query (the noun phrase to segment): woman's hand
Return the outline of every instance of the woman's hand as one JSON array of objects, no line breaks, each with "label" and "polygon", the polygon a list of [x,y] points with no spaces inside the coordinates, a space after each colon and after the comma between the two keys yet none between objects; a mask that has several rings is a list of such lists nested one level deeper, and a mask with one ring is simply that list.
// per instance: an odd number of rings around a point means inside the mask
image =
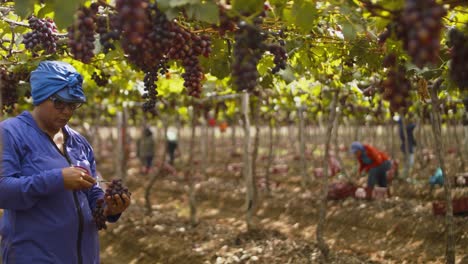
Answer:
[{"label": "woman's hand", "polygon": [[62,175],[65,189],[70,190],[79,190],[88,189],[92,187],[96,182],[96,180],[86,172],[86,170],[74,167],[67,167],[63,169],[62,170]]},{"label": "woman's hand", "polygon": [[121,213],[127,209],[130,204],[130,202],[131,198],[125,194],[119,195],[120,194],[116,194],[112,197],[113,196],[105,196],[106,206],[104,210],[104,214],[107,218],[107,216],[117,215]]}]

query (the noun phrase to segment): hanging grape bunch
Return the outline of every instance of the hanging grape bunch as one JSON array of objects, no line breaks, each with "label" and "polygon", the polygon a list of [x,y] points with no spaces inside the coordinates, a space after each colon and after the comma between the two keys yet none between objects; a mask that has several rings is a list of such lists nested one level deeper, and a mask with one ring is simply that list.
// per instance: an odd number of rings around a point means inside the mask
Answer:
[{"label": "hanging grape bunch", "polygon": [[121,44],[124,51],[131,62],[145,72],[145,88],[146,92],[143,96],[147,101],[144,105],[144,110],[148,111],[155,105],[158,74],[166,74],[168,71],[168,62],[172,60],[178,61],[186,71],[182,76],[184,80],[184,85],[190,96],[199,97],[201,93],[202,82],[204,75],[198,57],[202,55],[208,57],[211,51],[211,42],[208,36],[196,34],[181,26],[174,20],[169,20],[164,13],[160,11],[156,3],[151,3],[146,0],[135,0],[131,1],[117,0],[116,5],[117,15],[115,21],[110,24],[116,30],[120,30],[122,34]]},{"label": "hanging grape bunch", "polygon": [[446,14],[446,10],[434,0],[406,0],[405,6],[402,15],[400,29],[403,41],[404,48],[412,58],[412,62],[417,66],[421,68],[428,63],[437,63],[440,49],[440,34],[442,26],[442,19]]},{"label": "hanging grape bunch", "polygon": [[28,73],[23,71],[17,72],[9,72],[5,67],[0,67],[0,86],[2,102],[3,109],[2,110],[8,113],[12,112],[14,108],[14,104],[18,102],[18,96],[17,87],[20,81],[27,79]]},{"label": "hanging grape bunch", "polygon": [[282,46],[277,44],[268,44],[264,42],[267,40],[268,34],[261,29],[260,26],[263,21],[262,17],[257,17],[252,25],[245,21],[241,21],[237,24],[239,29],[235,31],[234,60],[232,67],[232,73],[236,87],[240,91],[247,90],[245,91],[254,92],[259,74],[257,68],[257,64],[267,50],[274,55],[274,60],[275,66],[272,70],[273,74],[277,72],[281,69],[286,69],[286,64],[287,56],[286,52]]},{"label": "hanging grape bunch", "polygon": [[451,79],[456,83],[460,90],[464,90],[468,89],[468,37],[458,30],[454,28],[449,31],[449,45],[451,48],[450,74]]},{"label": "hanging grape bunch", "polygon": [[397,64],[396,56],[393,54],[389,54],[384,60],[384,65],[382,66],[389,68],[386,79],[382,81],[380,87],[380,91],[382,94],[382,98],[390,102],[390,110],[394,112],[405,112],[410,105],[411,104],[411,100],[409,91],[411,90],[411,84],[409,80],[405,76],[406,71],[404,67]]},{"label": "hanging grape bunch", "polygon": [[95,47],[94,44],[95,39],[94,35],[96,28],[96,14],[98,11],[98,4],[94,3],[88,8],[84,7],[79,8],[75,15],[75,20],[73,24],[68,28],[68,44],[70,48],[74,58],[83,62],[84,63],[90,63],[92,58],[95,56],[93,51]]},{"label": "hanging grape bunch", "polygon": [[103,52],[107,54],[110,50],[114,50],[115,46],[114,41],[119,39],[120,35],[119,31],[115,30],[110,30],[109,25],[109,17],[101,15],[102,16],[97,16],[96,21],[96,27],[97,27],[96,31],[99,35],[99,41],[102,47],[103,47]]},{"label": "hanging grape bunch", "polygon": [[23,35],[23,39],[22,43],[25,44],[26,49],[30,50],[34,52],[35,48],[39,46],[43,49],[45,54],[51,54],[56,52],[57,48],[57,43],[58,37],[53,34],[57,33],[57,28],[53,20],[48,18],[44,19],[40,19],[36,17],[32,16],[27,20],[32,31]]},{"label": "hanging grape bunch", "polygon": [[91,79],[93,79],[97,85],[101,87],[105,87],[108,83],[109,81],[110,75],[103,72],[101,72],[101,74],[96,73],[98,72],[93,72]]}]

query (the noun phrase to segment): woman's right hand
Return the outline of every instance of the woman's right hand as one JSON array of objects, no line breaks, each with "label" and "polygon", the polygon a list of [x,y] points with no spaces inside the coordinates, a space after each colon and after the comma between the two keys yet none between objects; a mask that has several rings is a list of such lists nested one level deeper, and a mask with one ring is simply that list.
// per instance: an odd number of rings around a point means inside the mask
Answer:
[{"label": "woman's right hand", "polygon": [[79,190],[88,189],[92,187],[96,182],[96,181],[93,177],[88,174],[86,170],[74,167],[67,167],[63,169],[62,170],[62,174],[64,182],[64,185],[65,189],[70,190]]}]

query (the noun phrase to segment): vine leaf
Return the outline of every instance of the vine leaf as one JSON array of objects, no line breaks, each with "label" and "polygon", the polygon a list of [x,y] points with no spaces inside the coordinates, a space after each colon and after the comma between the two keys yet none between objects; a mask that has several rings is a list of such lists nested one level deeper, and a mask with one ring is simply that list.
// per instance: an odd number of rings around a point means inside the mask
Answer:
[{"label": "vine leaf", "polygon": [[15,10],[18,15],[23,18],[27,18],[30,14],[31,15],[34,9],[34,0],[15,0]]},{"label": "vine leaf", "polygon": [[218,8],[216,4],[211,2],[206,2],[204,3],[200,3],[188,6],[186,10],[189,17],[193,19],[205,22],[212,24],[218,24],[219,22]]}]

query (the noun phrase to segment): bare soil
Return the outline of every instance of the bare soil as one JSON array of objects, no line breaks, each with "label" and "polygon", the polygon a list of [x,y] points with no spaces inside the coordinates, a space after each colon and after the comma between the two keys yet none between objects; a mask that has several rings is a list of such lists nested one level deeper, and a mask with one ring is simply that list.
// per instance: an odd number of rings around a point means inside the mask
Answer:
[{"label": "bare soil", "polygon": [[[444,263],[445,245],[444,216],[433,216],[432,204],[441,190],[429,193],[428,169],[417,163],[410,177],[415,181],[410,183],[404,180],[394,180],[392,188],[393,196],[382,201],[359,200],[351,197],[340,201],[328,201],[325,238],[331,249],[331,258],[325,261],[316,244],[316,230],[318,219],[320,184],[311,174],[312,184],[305,190],[300,187],[299,160],[285,150],[275,157],[275,166],[288,166],[288,171],[272,174],[271,193],[267,194],[263,184],[259,184],[259,203],[255,218],[256,230],[246,232],[245,215],[245,186],[241,175],[234,165],[241,162],[241,156],[232,156],[225,143],[217,145],[216,154],[206,158],[214,157],[208,164],[206,176],[202,177],[199,169],[195,176],[195,185],[198,214],[198,222],[195,227],[189,223],[188,182],[184,179],[185,161],[180,156],[175,164],[177,175],[166,175],[157,179],[151,194],[152,211],[147,215],[144,208],[144,190],[155,171],[143,176],[139,171],[139,163],[134,157],[130,161],[126,183],[132,192],[132,204],[117,223],[109,225],[108,230],[100,232],[101,240],[101,258],[103,264],[134,263],[142,264],[171,263],[318,263]],[[455,221],[456,255],[457,264],[468,264],[468,217],[456,216]],[[110,179],[114,168],[112,157],[103,155],[99,159],[99,166],[104,177]],[[261,150],[257,167],[259,180],[264,177],[266,162]],[[309,153],[309,170],[321,159],[320,153]],[[343,154],[344,166],[349,169],[355,165],[355,161]],[[453,155],[447,155],[448,166],[455,166],[457,158]],[[331,182],[344,179],[330,178]],[[467,189],[457,188],[458,193]],[[355,182],[363,181],[354,177]],[[198,154],[198,163],[202,162]]]}]

